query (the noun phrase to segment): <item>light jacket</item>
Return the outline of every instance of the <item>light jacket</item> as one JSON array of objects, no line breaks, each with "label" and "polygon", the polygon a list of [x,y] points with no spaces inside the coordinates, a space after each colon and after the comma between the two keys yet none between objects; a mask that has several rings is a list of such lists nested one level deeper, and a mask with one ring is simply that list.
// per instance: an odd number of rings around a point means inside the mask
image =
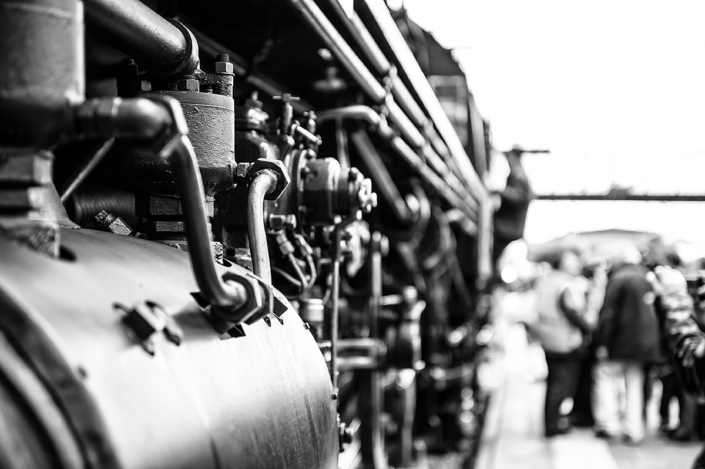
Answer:
[{"label": "light jacket", "polygon": [[579,348],[583,342],[583,333],[580,328],[571,321],[561,306],[561,297],[567,289],[576,289],[580,295],[585,295],[585,287],[583,282],[567,273],[559,270],[555,270],[545,275],[538,283],[536,287],[537,299],[536,305],[538,317],[534,327],[541,341],[544,351],[556,353],[569,353]]}]

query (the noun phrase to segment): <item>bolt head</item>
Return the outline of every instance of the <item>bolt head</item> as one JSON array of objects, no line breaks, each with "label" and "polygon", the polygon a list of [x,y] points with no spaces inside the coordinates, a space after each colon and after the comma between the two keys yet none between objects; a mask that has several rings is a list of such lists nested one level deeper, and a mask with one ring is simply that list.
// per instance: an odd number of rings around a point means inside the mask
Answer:
[{"label": "bolt head", "polygon": [[237,163],[235,171],[235,178],[237,183],[245,183],[252,163]]},{"label": "bolt head", "polygon": [[285,229],[286,216],[279,214],[270,214],[269,219],[269,228],[274,231],[279,231]]},{"label": "bolt head", "polygon": [[219,61],[215,63],[215,72],[218,74],[234,74],[234,68],[232,63],[228,62],[223,62]]},{"label": "bolt head", "polygon": [[200,84],[198,80],[191,78],[183,78],[177,81],[177,90],[182,91],[198,92],[200,89]]},{"label": "bolt head", "polygon": [[125,75],[130,76],[138,76],[139,72],[139,68],[137,64],[133,60],[129,59],[126,59],[123,63],[123,68]]},{"label": "bolt head", "polygon": [[148,92],[152,90],[152,85],[150,81],[146,80],[140,80],[138,86],[139,91],[144,92]]}]

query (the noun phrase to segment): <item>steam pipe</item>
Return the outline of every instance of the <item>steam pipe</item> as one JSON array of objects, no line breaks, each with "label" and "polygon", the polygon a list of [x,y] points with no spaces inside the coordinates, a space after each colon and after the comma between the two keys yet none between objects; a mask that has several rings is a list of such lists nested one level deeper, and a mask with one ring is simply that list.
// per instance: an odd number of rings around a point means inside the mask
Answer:
[{"label": "steam pipe", "polygon": [[392,79],[392,93],[395,99],[417,127],[425,129],[428,123],[428,120],[423,111],[412,96],[408,89],[399,76],[395,75]]},{"label": "steam pipe", "polygon": [[[441,178],[427,166],[423,162],[419,156],[399,137],[395,137],[391,140],[390,144],[405,161],[409,165],[416,170],[424,181],[432,186],[437,193],[447,200],[450,205],[461,210],[471,220],[477,220],[477,214],[466,204],[464,200],[460,197],[447,185],[445,181]],[[475,234],[477,225],[473,222],[472,226],[473,232],[468,234]]]},{"label": "steam pipe", "polygon": [[84,0],[85,16],[86,24],[90,31],[128,55],[136,61],[140,67],[156,75],[169,76],[190,74],[197,69],[199,64],[198,45],[195,39],[185,26],[173,20],[167,20],[142,3],[136,0]]},{"label": "steam pipe", "polygon": [[346,70],[370,98],[377,104],[381,104],[385,101],[386,92],[351,48],[313,0],[288,0],[289,4],[293,6],[303,17],[306,22],[323,40],[336,57],[343,65]]},{"label": "steam pipe", "polygon": [[389,113],[390,120],[398,127],[403,138],[415,149],[420,149],[425,145],[426,141],[424,137],[399,106],[393,99],[388,99],[386,103]]},{"label": "steam pipe", "polygon": [[272,170],[260,170],[256,175],[250,184],[248,195],[247,214],[248,238],[249,241],[254,273],[260,277],[268,284],[272,284],[271,272],[264,218],[264,204],[265,196],[275,188],[277,184],[277,176]]},{"label": "steam pipe", "polygon": [[139,98],[124,99],[116,98],[101,98],[83,102],[73,108],[74,133],[81,136],[124,137],[143,139],[166,138],[166,143],[157,156],[169,160],[182,206],[189,254],[195,279],[201,294],[210,305],[233,312],[245,304],[248,297],[247,288],[236,282],[223,282],[218,276],[212,256],[202,181],[195,152],[187,135],[188,127],[179,102],[171,97],[161,96],[155,99]]},{"label": "steam pipe", "polygon": [[215,267],[210,246],[210,233],[208,228],[203,187],[196,157],[193,147],[187,135],[181,135],[173,149],[165,149],[160,156],[168,157],[182,205],[189,253],[195,278],[201,294],[212,306],[234,310],[244,305],[247,299],[247,293],[244,286],[234,282],[224,283],[218,276]]},{"label": "steam pipe", "polygon": [[[402,158],[408,165],[418,172],[420,176],[454,207],[459,209],[472,220],[477,220],[477,205],[471,198],[458,195],[465,193],[464,187],[457,178],[451,177],[447,182],[437,175],[416,153],[403,139],[394,135],[381,118],[373,109],[363,105],[354,105],[346,107],[324,111],[318,113],[318,122],[320,123],[337,118],[358,119],[365,121],[373,127],[382,138],[390,142],[391,146]],[[428,159],[430,155],[430,161],[440,165],[440,158],[430,147],[426,146],[424,150]],[[444,178],[448,173],[448,169],[444,168]],[[452,188],[447,186],[452,183]]]},{"label": "steam pipe", "polygon": [[[326,44],[361,88],[375,103],[380,104],[384,102],[389,110],[390,120],[399,127],[401,133],[411,146],[417,149],[423,148],[426,143],[424,136],[414,125],[404,112],[386,92],[344,39],[318,7],[313,0],[287,0],[291,5],[303,15],[304,19]],[[441,123],[448,125],[453,134],[449,137],[443,134],[444,138],[455,138],[449,145],[457,141],[465,161],[465,167],[458,163],[455,167],[461,168],[462,177],[467,183],[462,191],[463,196],[459,197],[445,190],[441,192],[451,196],[456,202],[460,201],[459,208],[464,205],[463,200],[469,198],[464,195],[469,192],[478,202],[483,200],[484,188],[468,159],[456,134],[429,84],[425,80],[425,87],[420,91],[424,92],[431,91],[435,100],[430,106],[423,101],[429,111],[436,111],[440,110],[442,115],[430,114],[434,118],[446,119]],[[428,167],[420,166],[419,170],[423,178],[438,179]],[[368,58],[372,57],[379,46],[368,47],[361,43],[362,50],[367,52]],[[451,153],[455,161],[462,160],[460,154]],[[386,28],[396,28],[390,17],[391,25],[387,23]],[[419,73],[423,74],[414,58],[414,64]],[[396,29],[394,39],[402,36]],[[406,107],[413,107],[409,101]],[[449,131],[444,126],[442,130]],[[475,212],[474,207],[470,212]],[[426,96],[426,100],[432,99]]]},{"label": "steam pipe", "polygon": [[[344,25],[371,67],[378,77],[391,77],[391,90],[395,103],[390,106],[390,119],[400,127],[407,141],[415,148],[423,146],[423,133],[428,137],[434,149],[456,177],[458,182],[463,179],[462,174],[457,164],[450,154],[448,148],[440,137],[411,93],[396,72],[396,68],[392,66],[354,9],[350,17],[345,13],[337,0],[327,0],[329,5]],[[423,132],[421,133],[417,132],[411,128],[411,123]],[[402,109],[403,113],[399,112],[398,106]]]},{"label": "steam pipe", "polygon": [[[460,168],[463,178],[467,181],[469,190],[478,201],[483,201],[487,196],[483,185],[469,160],[461,142],[430,85],[396,25],[384,1],[380,0],[370,0],[365,2],[355,2],[366,9],[367,16],[378,25],[394,55],[399,68],[403,69],[412,87],[416,92],[435,126],[448,147],[450,154]],[[363,20],[367,19],[363,15]]]},{"label": "steam pipe", "polygon": [[401,223],[405,223],[411,221],[411,213],[387,169],[382,162],[367,133],[360,129],[352,134],[350,138],[368,169],[370,170],[370,176],[375,182],[377,190],[388,203],[391,208],[395,218]]}]

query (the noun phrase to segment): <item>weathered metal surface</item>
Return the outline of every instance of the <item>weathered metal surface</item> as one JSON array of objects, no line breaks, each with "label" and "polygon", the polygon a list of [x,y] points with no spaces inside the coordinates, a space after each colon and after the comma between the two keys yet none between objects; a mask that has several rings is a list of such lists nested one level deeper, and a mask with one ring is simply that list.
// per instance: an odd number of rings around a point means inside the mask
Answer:
[{"label": "weathered metal surface", "polygon": [[[234,120],[234,103],[232,98],[215,94],[184,91],[162,91],[157,94],[174,97],[180,102],[189,128],[189,137],[195,150],[205,191],[208,196],[212,196],[215,192],[232,187],[233,183],[235,163]],[[133,142],[115,145],[121,157],[115,164],[127,189],[140,193],[155,194],[169,194],[174,192],[174,183],[167,160],[156,158],[148,151],[135,150]]]},{"label": "weathered metal surface", "polygon": [[137,60],[141,67],[148,69],[153,74],[167,76],[192,73],[199,65],[198,45],[189,31],[178,22],[165,19],[138,0],[89,0],[84,2],[86,11],[86,23],[91,31]]},{"label": "weathered metal surface", "polygon": [[[62,247],[76,259],[72,261],[47,258],[0,239],[0,257],[4,263],[0,275],[0,328],[13,338],[19,352],[28,359],[63,410],[91,467],[156,468],[284,467],[291,468],[336,468],[338,441],[335,403],[326,365],[310,332],[289,305],[282,317],[285,323],[260,321],[242,327],[242,337],[222,339],[191,293],[197,292],[187,253],[138,239],[85,230],[64,230]],[[133,306],[147,301],[160,306],[184,333],[180,347],[163,334],[153,334],[154,356],[150,355],[131,339],[121,322],[124,312],[115,305]],[[218,273],[241,272],[242,268],[217,266]],[[289,304],[277,294],[279,303]]]},{"label": "weathered metal surface", "polygon": [[4,51],[0,55],[0,145],[47,147],[59,132],[68,128],[70,123],[69,103],[82,100],[84,91],[83,58],[83,38],[80,12],[82,3],[75,0],[39,0],[28,2],[1,0],[0,5],[0,42]]}]

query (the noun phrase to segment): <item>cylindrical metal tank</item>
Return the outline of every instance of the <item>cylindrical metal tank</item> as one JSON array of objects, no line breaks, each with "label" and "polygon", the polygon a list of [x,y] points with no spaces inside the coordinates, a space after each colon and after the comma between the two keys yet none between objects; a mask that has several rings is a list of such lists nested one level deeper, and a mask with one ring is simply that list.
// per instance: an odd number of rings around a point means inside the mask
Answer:
[{"label": "cylindrical metal tank", "polygon": [[47,148],[52,145],[57,134],[67,129],[70,124],[70,110],[69,103],[82,101],[84,95],[82,2],[74,0],[40,0],[22,1],[0,0],[0,43],[4,49],[0,57],[0,146],[29,146]]},{"label": "cylindrical metal tank", "polygon": [[[0,334],[24,364],[52,406],[54,424],[40,424],[52,445],[44,445],[49,456],[77,447],[86,467],[135,469],[158,468],[336,468],[339,446],[335,395],[325,361],[311,333],[283,296],[275,291],[278,302],[287,308],[279,320],[245,325],[236,336],[218,334],[207,310],[200,307],[187,253],[141,239],[87,230],[62,230],[61,258],[55,259],[21,248],[0,238]],[[144,337],[125,316],[132,308],[159,310],[167,322],[184,333],[180,342],[168,333],[156,332],[149,337],[153,348],[140,346],[137,336]],[[219,275],[228,272],[244,273],[243,268],[218,266]],[[17,386],[16,396],[34,396],[31,388]],[[6,369],[0,361],[0,384],[8,381]],[[4,407],[7,392],[0,392],[0,407]],[[68,427],[73,438],[56,429]],[[47,422],[35,414],[31,422]]]}]

